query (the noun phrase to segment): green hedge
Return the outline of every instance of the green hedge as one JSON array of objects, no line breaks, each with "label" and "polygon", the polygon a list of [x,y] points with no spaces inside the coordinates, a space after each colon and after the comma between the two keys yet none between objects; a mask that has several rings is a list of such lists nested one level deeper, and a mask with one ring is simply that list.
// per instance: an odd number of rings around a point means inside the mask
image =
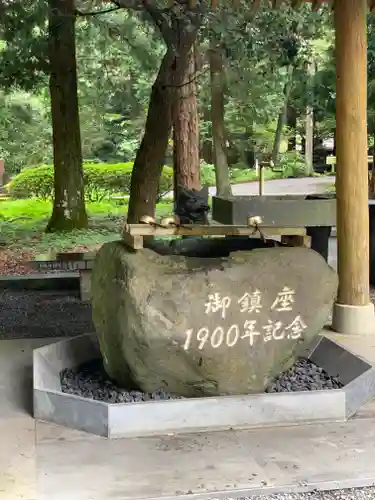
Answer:
[{"label": "green hedge", "polygon": [[[93,201],[100,201],[115,195],[128,195],[130,191],[131,174],[133,167],[133,161],[128,163],[106,164],[95,163],[89,164],[83,164],[85,192],[86,200]],[[34,197],[42,199],[52,199],[54,191],[53,169],[53,165],[43,165],[38,167],[25,169],[19,174],[15,176],[7,186],[8,194],[14,198],[27,198]],[[159,191],[160,196],[170,191],[173,187],[173,170],[169,167],[164,167],[160,178]]]},{"label": "green hedge", "polygon": [[20,173],[13,177],[13,178],[6,186],[9,195],[14,198],[23,198],[36,197],[44,199],[48,199],[52,197],[53,193],[53,183],[54,181],[53,166],[44,165],[39,167],[25,169]]}]

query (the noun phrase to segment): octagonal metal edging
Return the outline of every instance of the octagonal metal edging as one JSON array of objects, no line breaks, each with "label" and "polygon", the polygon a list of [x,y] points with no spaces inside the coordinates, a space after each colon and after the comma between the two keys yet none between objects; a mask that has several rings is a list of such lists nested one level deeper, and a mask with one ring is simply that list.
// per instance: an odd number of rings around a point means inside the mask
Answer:
[{"label": "octagonal metal edging", "polygon": [[[363,404],[364,392],[361,397],[354,397],[362,386],[360,379],[364,376],[368,383],[368,372],[373,372],[369,364],[351,353],[347,354],[344,348],[323,336],[311,355],[313,361],[321,360],[329,365],[328,360],[324,361],[324,353],[333,347],[343,360],[339,368],[349,384],[342,389],[305,392],[260,394],[239,396],[229,396],[119,404],[109,404],[63,393],[60,384],[59,372],[64,368],[70,368],[90,360],[100,357],[99,345],[95,334],[88,334],[60,341],[35,350],[33,355],[34,363],[34,418],[111,438],[130,437],[176,433],[184,433],[231,429],[295,424],[328,421],[345,421],[357,403]],[[367,384],[370,389],[365,396],[370,399],[375,396],[375,383]],[[350,375],[345,370],[345,365],[351,367]],[[329,366],[321,366],[333,374]],[[370,380],[375,380],[372,374]]]},{"label": "octagonal metal edging", "polygon": [[[345,393],[345,410],[347,419],[351,417],[364,405],[370,401],[375,397],[375,367],[373,363],[365,359],[359,354],[354,352],[343,343],[333,339],[322,336],[322,338],[310,355],[310,359],[332,376],[338,376],[344,385],[343,389]],[[329,332],[327,329],[327,335],[329,336]],[[361,338],[366,339],[366,335]]]}]

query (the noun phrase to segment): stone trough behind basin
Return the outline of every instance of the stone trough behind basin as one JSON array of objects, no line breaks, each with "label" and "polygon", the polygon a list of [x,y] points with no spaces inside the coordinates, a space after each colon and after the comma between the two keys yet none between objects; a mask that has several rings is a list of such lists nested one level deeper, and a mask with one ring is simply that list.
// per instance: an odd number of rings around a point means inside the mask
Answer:
[{"label": "stone trough behind basin", "polygon": [[309,354],[309,359],[333,376],[338,374],[345,387],[340,389],[303,392],[275,393],[265,393],[253,395],[216,397],[161,401],[150,401],[137,403],[111,404],[85,398],[61,392],[60,371],[65,368],[72,368],[101,356],[96,334],[87,334],[48,345],[35,350],[33,356],[34,384],[34,418],[110,438],[135,437],[173,433],[183,433],[229,429],[295,424],[322,421],[343,421],[350,417],[364,404],[375,397],[375,371],[372,365],[349,351],[341,345],[322,335]]}]

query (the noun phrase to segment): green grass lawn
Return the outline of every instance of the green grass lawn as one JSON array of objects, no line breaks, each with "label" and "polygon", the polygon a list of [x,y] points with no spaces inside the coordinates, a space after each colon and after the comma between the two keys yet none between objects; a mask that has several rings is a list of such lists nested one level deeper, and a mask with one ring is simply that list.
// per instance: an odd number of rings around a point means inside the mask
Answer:
[{"label": "green grass lawn", "polygon": [[[89,229],[64,233],[56,233],[48,234],[44,232],[52,210],[51,202],[38,199],[21,199],[17,201],[3,196],[0,200],[0,244],[5,245],[8,250],[20,250],[24,252],[43,253],[50,249],[56,251],[71,250],[77,247],[91,247],[119,238],[119,229],[124,220],[127,210],[127,198],[121,198],[117,200],[86,204],[89,220]],[[243,182],[257,181],[258,177],[254,170],[235,168],[231,172],[231,178],[232,184]],[[171,199],[165,198],[157,206],[157,216],[171,214],[173,210]],[[267,168],[263,173],[266,180],[280,178],[282,174]]]},{"label": "green grass lawn", "polygon": [[[10,249],[21,250],[25,252],[42,253],[50,249],[56,251],[71,250],[77,247],[92,247],[118,238],[120,227],[124,220],[127,210],[127,198],[86,204],[89,220],[89,229],[65,233],[45,234],[45,229],[52,210],[51,202],[38,199],[26,199],[16,200],[5,197],[0,197],[0,244]],[[259,180],[255,170],[232,168],[231,173],[231,184],[255,181]],[[157,204],[157,216],[171,214],[173,210],[171,199],[164,198],[162,203]],[[284,177],[282,172],[264,168],[264,180],[278,179]]]},{"label": "green grass lawn", "polygon": [[[86,206],[89,218],[89,229],[64,233],[58,233],[46,234],[44,231],[52,210],[52,202],[35,199],[21,200],[10,200],[6,199],[0,202],[0,242],[6,245],[8,249],[19,249],[25,252],[41,253],[51,249],[55,251],[69,250],[78,246],[83,247],[90,247],[119,238],[119,230],[127,211],[127,205],[109,202],[89,203]],[[168,200],[157,205],[157,212],[159,216],[172,213],[172,204]]]}]

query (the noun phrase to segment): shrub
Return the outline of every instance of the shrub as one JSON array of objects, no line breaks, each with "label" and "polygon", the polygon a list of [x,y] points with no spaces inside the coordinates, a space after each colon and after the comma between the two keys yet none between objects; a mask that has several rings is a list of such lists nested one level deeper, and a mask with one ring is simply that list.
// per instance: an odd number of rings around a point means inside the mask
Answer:
[{"label": "shrub", "polygon": [[42,165],[38,167],[24,169],[22,172],[13,177],[11,181],[5,186],[10,196],[14,198],[25,198],[36,197],[42,199],[51,199],[53,196],[53,190],[54,182],[53,167],[48,165]]},{"label": "shrub", "polygon": [[304,177],[306,169],[305,164],[305,160],[302,154],[297,151],[291,151],[280,154],[280,159],[279,166],[283,171],[283,176],[286,177],[294,177],[292,178]]},{"label": "shrub", "polygon": [[[128,195],[130,191],[131,175],[133,167],[133,162],[126,163],[108,164],[92,163],[84,163],[83,166],[85,191],[85,195],[88,201],[100,201],[115,195]],[[38,167],[26,169],[14,177],[6,187],[9,194],[14,198],[27,198],[34,197],[47,200],[53,198],[54,189],[53,172],[53,166],[49,165],[43,165]],[[159,196],[166,193],[172,189],[173,181],[173,170],[169,167],[164,167],[161,176],[159,186]]]},{"label": "shrub", "polygon": [[202,186],[206,184],[207,184],[211,186],[215,185],[216,181],[215,166],[211,164],[207,164],[206,162],[202,161],[201,160],[200,169],[200,178],[201,184]]},{"label": "shrub", "polygon": [[117,164],[84,164],[83,167],[84,174],[85,196],[90,201],[100,201],[113,195],[124,194],[129,194],[130,190],[131,175],[133,166],[133,163],[121,163]]}]

